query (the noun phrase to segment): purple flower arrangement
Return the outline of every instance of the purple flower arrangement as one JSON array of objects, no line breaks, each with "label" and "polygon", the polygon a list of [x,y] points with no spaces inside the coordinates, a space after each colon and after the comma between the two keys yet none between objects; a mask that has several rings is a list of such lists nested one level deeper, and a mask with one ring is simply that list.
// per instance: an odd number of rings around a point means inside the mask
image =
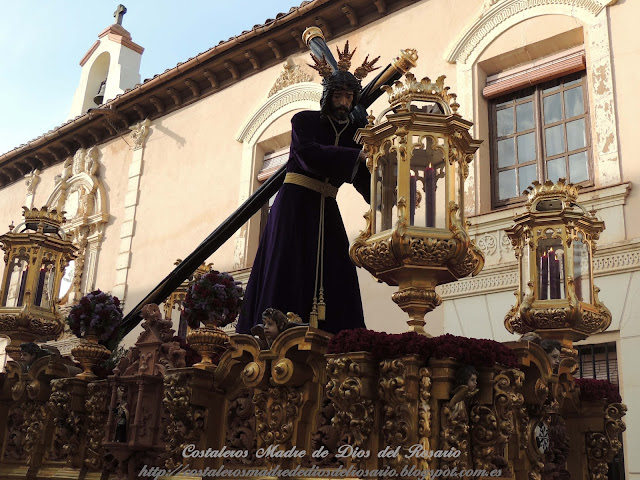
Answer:
[{"label": "purple flower arrangement", "polygon": [[212,271],[194,280],[188,289],[183,303],[184,315],[190,328],[198,328],[202,322],[206,324],[211,317],[215,317],[214,326],[221,327],[227,325],[235,320],[240,311],[243,291],[240,282],[235,281],[231,275],[225,272]]},{"label": "purple flower arrangement", "polygon": [[618,390],[618,386],[606,380],[592,379],[583,378],[574,380],[580,391],[580,400],[587,401],[599,402],[606,398],[609,403],[620,403],[622,400]]},{"label": "purple flower arrangement", "polygon": [[78,304],[74,305],[71,309],[66,321],[74,335],[81,338],[88,334],[96,335],[101,343],[107,342],[111,337],[121,322],[123,317],[121,302],[118,298],[100,290],[96,290],[81,298]]},{"label": "purple flower arrangement", "polygon": [[434,358],[438,359],[451,358],[466,364],[480,366],[491,366],[497,363],[510,368],[518,367],[517,357],[513,351],[500,343],[491,340],[462,337],[447,334],[431,338],[412,332],[400,334],[388,334],[364,329],[342,330],[330,340],[328,347],[328,353],[344,353],[362,351],[372,353],[376,360],[389,359],[411,354],[416,354],[425,359]]}]

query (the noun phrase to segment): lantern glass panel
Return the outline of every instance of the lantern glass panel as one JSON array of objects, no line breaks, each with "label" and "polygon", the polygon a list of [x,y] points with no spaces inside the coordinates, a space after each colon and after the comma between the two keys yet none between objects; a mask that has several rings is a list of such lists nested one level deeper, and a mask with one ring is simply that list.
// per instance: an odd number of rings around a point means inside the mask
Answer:
[{"label": "lantern glass panel", "polygon": [[[410,191],[408,207],[410,224],[417,227],[438,228],[446,228],[444,207],[447,203],[445,196],[446,191],[445,182],[445,169],[443,152],[437,143],[434,148],[434,139],[430,137],[423,137],[418,144],[414,144],[410,165]],[[436,140],[443,142],[443,138]]]},{"label": "lantern glass panel", "polygon": [[22,306],[26,284],[26,280],[28,271],[28,259],[17,257],[12,261],[8,271],[8,278],[6,279],[5,290],[5,297],[2,302],[3,306],[10,307],[18,307]]},{"label": "lantern glass panel", "polygon": [[39,272],[35,298],[34,299],[34,306],[45,308],[51,307],[52,303],[53,290],[55,275],[54,263],[43,263]]},{"label": "lantern glass panel", "polygon": [[383,154],[379,157],[376,168],[374,172],[374,206],[375,204],[373,228],[375,233],[391,229],[395,223],[397,215],[397,157],[395,151],[389,152],[390,143],[386,143]]},{"label": "lantern glass panel", "polygon": [[537,273],[538,279],[537,283],[538,295],[538,300],[553,300],[566,298],[565,275],[565,252],[561,238],[550,238],[549,234],[547,237],[539,240],[536,251]]},{"label": "lantern glass panel", "polygon": [[580,232],[577,237],[572,243],[573,247],[573,260],[574,282],[575,292],[578,299],[586,303],[592,303],[591,292],[591,270],[590,251],[589,244],[584,240],[584,235]]},{"label": "lantern glass panel", "polygon": [[67,294],[71,287],[75,271],[75,261],[71,260],[65,269],[64,274],[61,280],[60,290],[59,297],[62,298]]}]

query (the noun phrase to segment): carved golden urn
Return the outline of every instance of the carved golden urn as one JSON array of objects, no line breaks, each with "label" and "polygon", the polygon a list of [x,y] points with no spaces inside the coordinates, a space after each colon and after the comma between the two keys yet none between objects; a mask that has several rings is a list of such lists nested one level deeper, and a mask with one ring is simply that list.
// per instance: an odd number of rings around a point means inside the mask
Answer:
[{"label": "carved golden urn", "polygon": [[370,210],[364,215],[368,224],[351,246],[350,255],[354,262],[368,270],[377,278],[400,289],[391,297],[410,317],[408,323],[411,330],[424,334],[424,315],[442,302],[434,287],[480,272],[484,264],[484,256],[470,239],[464,215],[464,182],[468,175],[468,166],[481,142],[472,138],[468,132],[472,124],[457,113],[456,95],[444,86],[444,76],[439,77],[434,84],[428,77],[418,82],[413,74],[407,72],[404,82],[398,81],[391,87],[384,87],[388,94],[390,106],[376,120],[370,115],[368,125],[357,133],[356,140],[363,144],[368,155],[367,165],[372,174]]},{"label": "carved golden urn", "polygon": [[187,335],[187,340],[192,347],[201,355],[202,360],[193,366],[205,370],[215,369],[215,365],[212,360],[215,355],[224,349],[229,337],[227,333],[212,322],[208,322],[205,326],[191,330]]},{"label": "carved golden urn", "polygon": [[69,261],[76,257],[76,249],[66,237],[61,227],[65,220],[63,213],[43,207],[40,209],[23,207],[24,222],[15,227],[11,226],[9,232],[0,236],[0,244],[5,253],[4,257],[5,267],[0,292],[0,331],[12,339],[7,351],[13,358],[17,358],[21,343],[56,339],[63,332],[63,321],[58,312],[56,302],[58,298],[62,276]]},{"label": "carved golden urn", "polygon": [[606,330],[611,322],[611,313],[598,298],[599,289],[593,285],[592,256],[596,241],[604,228],[604,222],[596,218],[595,212],[588,212],[577,201],[579,188],[560,179],[557,183],[547,182],[543,185],[536,181],[527,190],[526,212],[515,216],[515,225],[505,230],[515,249],[519,265],[519,287],[516,293],[517,301],[505,317],[505,326],[510,332],[525,333],[534,331],[544,338],[554,338],[562,341],[565,348],[571,348],[572,342]]},{"label": "carved golden urn", "polygon": [[76,361],[81,364],[84,371],[75,376],[85,380],[92,380],[98,377],[93,373],[93,369],[110,357],[111,351],[98,342],[98,337],[95,335],[88,334],[82,339],[81,343],[72,348],[71,353]]}]

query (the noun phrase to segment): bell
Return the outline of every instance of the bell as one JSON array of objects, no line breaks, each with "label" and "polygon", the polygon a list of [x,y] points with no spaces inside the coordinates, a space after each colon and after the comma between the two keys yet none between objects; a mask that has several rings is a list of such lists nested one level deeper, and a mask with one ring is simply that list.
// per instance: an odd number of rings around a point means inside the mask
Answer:
[{"label": "bell", "polygon": [[98,93],[97,94],[93,99],[94,103],[99,106],[103,103],[105,90],[106,82],[106,78],[105,80],[101,82]]}]

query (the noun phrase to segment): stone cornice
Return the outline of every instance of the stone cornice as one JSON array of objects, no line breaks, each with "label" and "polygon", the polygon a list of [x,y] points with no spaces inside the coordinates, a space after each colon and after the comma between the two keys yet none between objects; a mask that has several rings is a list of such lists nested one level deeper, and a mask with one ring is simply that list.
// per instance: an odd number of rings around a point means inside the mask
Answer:
[{"label": "stone cornice", "polygon": [[[42,169],[62,161],[80,148],[85,148],[108,141],[128,131],[128,127],[145,118],[153,120],[204,98],[261,71],[281,63],[282,59],[306,49],[300,37],[305,27],[316,25],[320,17],[327,26],[325,33],[329,40],[346,34],[414,3],[414,0],[385,0],[383,9],[379,8],[380,2],[375,0],[355,0],[350,3],[349,16],[342,8],[344,3],[337,0],[314,0],[249,31],[220,44],[125,92],[103,106],[117,112],[117,116],[112,114],[108,119],[100,113],[82,115],[51,131],[15,149],[0,155],[0,188],[18,180],[35,168]],[[252,62],[249,57],[260,60]]]}]

